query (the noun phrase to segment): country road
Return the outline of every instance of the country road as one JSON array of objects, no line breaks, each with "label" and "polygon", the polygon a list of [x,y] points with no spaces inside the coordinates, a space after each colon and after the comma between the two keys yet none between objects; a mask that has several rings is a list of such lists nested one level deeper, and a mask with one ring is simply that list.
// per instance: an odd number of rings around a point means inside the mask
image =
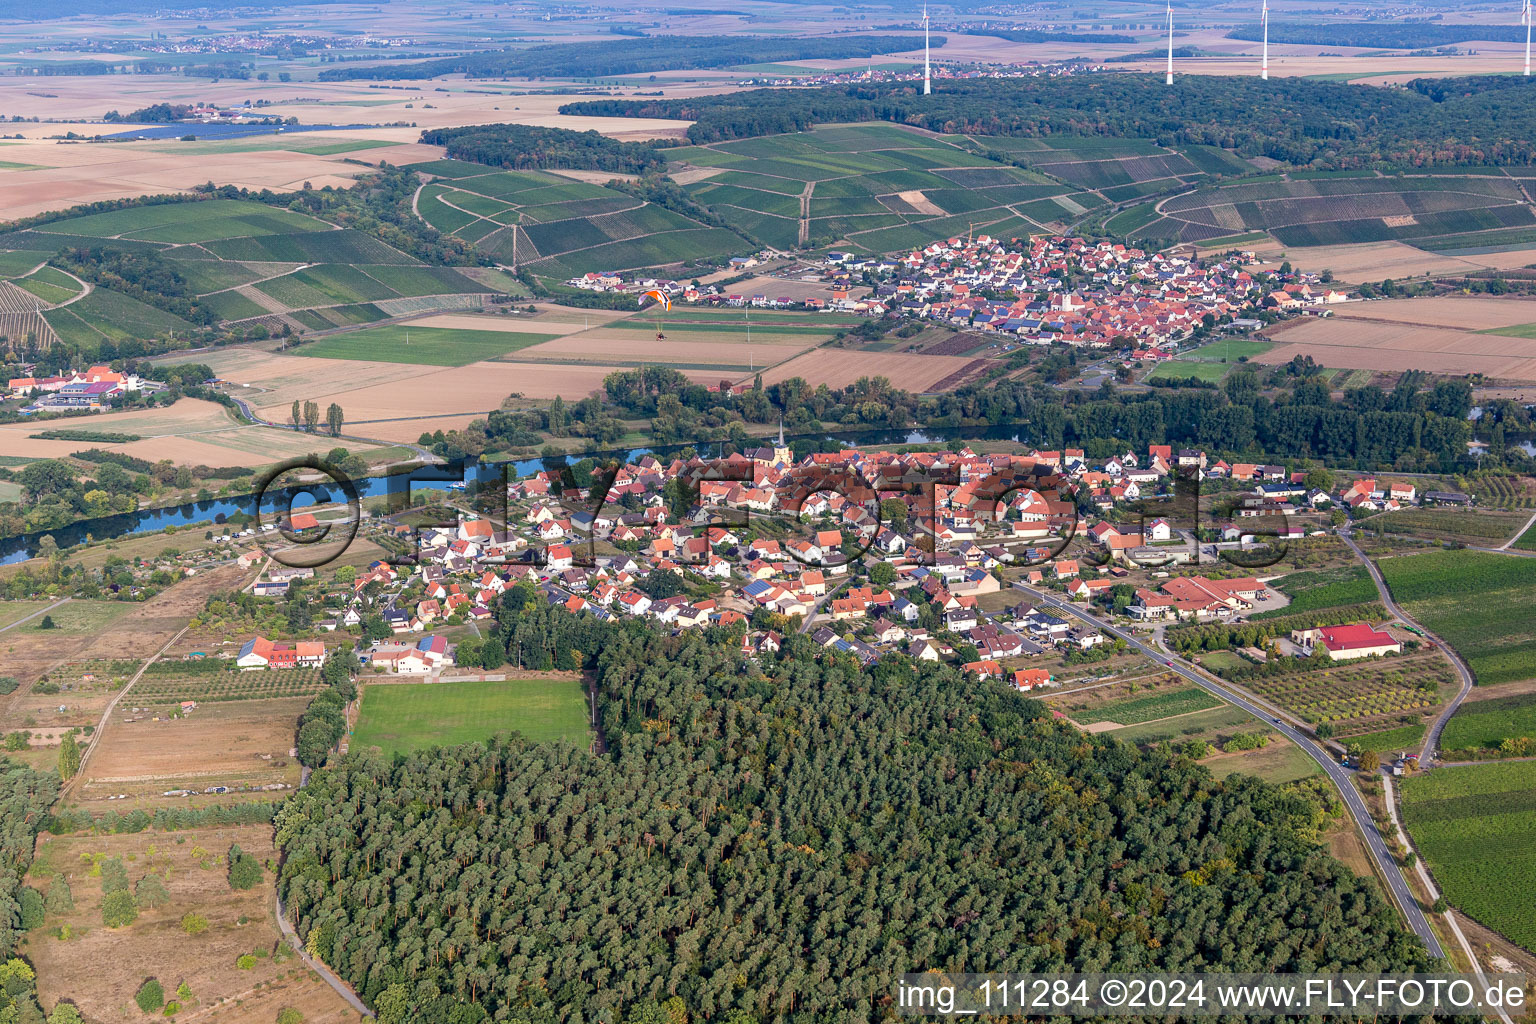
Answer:
[{"label": "country road", "polygon": [[1342,766],[1316,742],[1284,719],[1285,712],[1255,698],[1241,694],[1216,681],[1192,664],[1171,653],[1157,650],[1130,633],[1105,622],[1089,612],[1020,583],[1013,586],[1058,613],[1079,618],[1160,663],[1190,682],[1259,718],[1312,757],[1324,770],[1339,792],[1355,823],[1380,874],[1410,926],[1434,956],[1444,959],[1445,953],[1422,908],[1410,889],[1352,779],[1352,772]]},{"label": "country road", "polygon": [[68,603],[73,598],[65,597],[39,610],[0,628],[0,633],[13,629],[41,616],[45,615],[64,604]]},{"label": "country road", "polygon": [[1396,603],[1377,566],[1362,550],[1348,531],[1340,530],[1337,535],[1365,565],[1376,587],[1383,605],[1399,621],[1418,630],[1427,638],[1437,644],[1452,662],[1461,680],[1461,687],[1456,696],[1449,702],[1427,731],[1420,755],[1421,765],[1428,766],[1438,746],[1441,734],[1446,723],[1470,693],[1476,682],[1470,668],[1453,648],[1403,611]]},{"label": "country road", "polygon": [[156,661],[191,628],[190,624],[183,627],[159,649],[142,663],[136,673],[108,703],[86,747],[82,750],[79,765],[75,774],[64,786],[60,794],[61,798],[72,790],[75,784],[84,776],[88,761],[107,729],[111,713],[137,682],[149,667]]}]

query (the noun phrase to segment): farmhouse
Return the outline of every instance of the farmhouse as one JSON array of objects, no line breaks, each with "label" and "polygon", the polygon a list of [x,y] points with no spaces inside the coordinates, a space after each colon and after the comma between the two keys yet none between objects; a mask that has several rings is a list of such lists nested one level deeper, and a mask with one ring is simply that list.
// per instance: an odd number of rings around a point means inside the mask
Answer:
[{"label": "farmhouse", "polygon": [[1330,660],[1343,661],[1367,657],[1401,653],[1402,645],[1387,633],[1376,630],[1368,624],[1356,623],[1344,625],[1292,631],[1292,639],[1309,656],[1320,646]]}]

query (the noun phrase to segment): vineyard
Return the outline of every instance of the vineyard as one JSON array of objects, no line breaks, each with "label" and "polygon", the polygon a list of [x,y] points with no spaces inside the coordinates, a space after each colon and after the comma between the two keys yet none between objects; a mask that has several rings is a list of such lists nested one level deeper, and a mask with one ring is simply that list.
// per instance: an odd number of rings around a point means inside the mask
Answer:
[{"label": "vineyard", "polygon": [[132,690],[133,701],[140,704],[168,703],[189,700],[206,703],[316,695],[325,688],[318,668],[305,668],[245,672],[234,669],[232,662],[216,662],[215,665],[229,666],[226,670],[212,672],[186,671],[188,663],[170,663],[169,667],[178,671],[155,672],[162,664],[152,665]]},{"label": "vineyard", "polygon": [[1513,509],[1536,509],[1536,479],[1524,476],[1514,476],[1489,472],[1457,479],[1458,489],[1475,494],[1480,504]]},{"label": "vineyard", "polygon": [[1130,697],[1101,704],[1091,708],[1065,709],[1070,718],[1083,725],[1105,722],[1127,725],[1139,724],[1222,706],[1220,701],[1197,687],[1190,687],[1139,697]]},{"label": "vineyard", "polygon": [[1378,565],[1397,602],[1411,615],[1451,645],[1466,660],[1480,686],[1536,677],[1536,634],[1531,626],[1536,605],[1536,563],[1529,559],[1468,551],[1442,551],[1379,559]]},{"label": "vineyard", "polygon": [[1269,585],[1290,597],[1290,603],[1284,608],[1251,616],[1255,620],[1270,619],[1307,612],[1376,602],[1378,595],[1374,584],[1364,566],[1352,565],[1336,569],[1314,570],[1293,573]]},{"label": "vineyard", "polygon": [[1451,904],[1530,951],[1536,952],[1536,761],[1445,769],[1403,780],[1402,795],[1405,824]]},{"label": "vineyard", "polygon": [[1474,511],[1450,509],[1417,508],[1383,513],[1364,521],[1361,530],[1383,530],[1389,534],[1407,534],[1434,537],[1438,539],[1456,539],[1486,546],[1490,542],[1501,542],[1521,526],[1527,517],[1521,513],[1486,510]]},{"label": "vineyard", "polygon": [[1441,741],[1444,756],[1450,759],[1472,759],[1507,752],[1499,750],[1503,744],[1508,744],[1507,754],[1521,754],[1522,739],[1529,746],[1531,740],[1536,739],[1536,696],[1520,695],[1464,704],[1446,725]]}]

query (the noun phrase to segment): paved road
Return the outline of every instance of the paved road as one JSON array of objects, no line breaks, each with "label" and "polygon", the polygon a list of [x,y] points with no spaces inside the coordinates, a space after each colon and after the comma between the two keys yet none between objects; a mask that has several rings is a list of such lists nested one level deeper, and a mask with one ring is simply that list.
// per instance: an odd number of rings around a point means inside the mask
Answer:
[{"label": "paved road", "polygon": [[1427,731],[1420,756],[1421,765],[1428,767],[1433,754],[1438,748],[1441,734],[1446,723],[1470,693],[1475,681],[1470,669],[1458,653],[1442,640],[1404,612],[1395,602],[1377,566],[1363,551],[1348,532],[1340,530],[1337,535],[1357,556],[1365,565],[1378,591],[1381,601],[1388,611],[1400,621],[1417,629],[1441,648],[1456,668],[1461,681],[1460,691],[1445,707]]},{"label": "paved road", "polygon": [[1,633],[20,626],[38,617],[49,613],[53,610],[70,601],[70,597],[65,597],[44,608],[0,628]]},{"label": "paved road", "polygon": [[1084,609],[1062,602],[1047,594],[1016,583],[1017,588],[1060,615],[1070,615],[1083,620],[1165,666],[1187,680],[1265,721],[1318,762],[1338,789],[1379,871],[1411,927],[1434,956],[1444,958],[1444,950],[1393,858],[1380,831],[1353,782],[1351,771],[1343,767],[1318,744],[1285,720],[1285,712],[1253,697],[1235,691],[1207,676],[1199,669],[1173,654],[1157,650],[1134,635],[1102,620]]},{"label": "paved road", "polygon": [[1505,551],[1528,530],[1536,525],[1536,511],[1533,515],[1507,540],[1496,550]]},{"label": "paved road", "polygon": [[809,633],[816,624],[816,620],[821,608],[829,602],[845,587],[851,582],[852,577],[848,576],[839,584],[826,592],[814,602],[810,612],[805,616],[799,629],[799,633],[804,634]]},{"label": "paved road", "polygon": [[276,903],[276,916],[281,934],[298,954],[302,961],[355,1009],[364,1016],[371,1018],[376,1015],[357,996],[353,990],[327,967],[310,956],[287,919],[286,910],[279,894]]}]

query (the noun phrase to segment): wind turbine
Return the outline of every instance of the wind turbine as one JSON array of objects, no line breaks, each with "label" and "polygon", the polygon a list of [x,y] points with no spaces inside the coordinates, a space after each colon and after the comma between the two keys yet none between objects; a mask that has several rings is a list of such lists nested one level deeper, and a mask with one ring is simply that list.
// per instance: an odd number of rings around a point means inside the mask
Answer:
[{"label": "wind turbine", "polygon": [[1168,48],[1165,84],[1169,86],[1173,85],[1173,67],[1174,33],[1173,16],[1171,8],[1171,0],[1169,0],[1166,10],[1168,37]]},{"label": "wind turbine", "polygon": [[1524,0],[1522,15],[1522,19],[1527,29],[1527,36],[1525,52],[1524,75],[1528,77],[1531,75],[1531,45],[1533,14],[1532,0]]},{"label": "wind turbine", "polygon": [[[1269,11],[1267,0],[1263,0],[1261,15],[1261,21],[1263,40],[1261,74],[1261,80],[1267,80],[1269,76],[1268,43]],[[1526,0],[1527,7],[1531,0]]]},{"label": "wind turbine", "polygon": [[925,37],[925,48],[923,94],[927,95],[931,94],[930,45],[929,40],[930,32],[929,13],[925,2],[923,10],[923,21]]}]

